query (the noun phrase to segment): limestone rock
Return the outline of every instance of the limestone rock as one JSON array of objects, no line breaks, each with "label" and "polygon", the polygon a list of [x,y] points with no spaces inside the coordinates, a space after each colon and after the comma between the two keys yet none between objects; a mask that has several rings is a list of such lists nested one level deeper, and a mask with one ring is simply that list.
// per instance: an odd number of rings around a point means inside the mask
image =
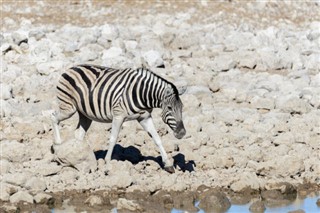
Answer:
[{"label": "limestone rock", "polygon": [[150,50],[146,52],[145,52],[142,54],[143,58],[150,67],[159,67],[164,65],[164,63],[162,57],[160,53],[154,50]]},{"label": "limestone rock", "polygon": [[28,189],[28,190],[36,193],[37,192],[41,192],[45,190],[46,188],[46,184],[43,180],[42,178],[36,177],[31,177],[30,179],[26,181],[25,188]]},{"label": "limestone rock", "polygon": [[236,67],[237,63],[232,57],[233,56],[227,55],[217,55],[219,56],[215,57],[213,63],[214,63],[213,70],[217,72],[223,71],[227,71],[231,69]]},{"label": "limestone rock", "polygon": [[256,201],[250,205],[249,210],[253,213],[262,213],[264,212],[266,208],[263,202],[261,201]]},{"label": "limestone rock", "polygon": [[210,191],[206,193],[204,194],[206,195],[202,195],[203,197],[200,201],[199,207],[207,212],[224,212],[228,210],[231,206],[231,204],[229,200],[224,193],[222,193],[218,191]]},{"label": "limestone rock", "polygon": [[54,150],[58,160],[60,162],[64,165],[70,165],[85,173],[92,171],[92,172],[96,170],[97,168],[97,162],[94,154],[93,151],[86,141],[79,141],[75,139],[71,139],[59,145],[54,145]]},{"label": "limestone rock", "polygon": [[52,199],[52,196],[48,194],[41,192],[39,193],[34,196],[34,199],[35,203],[40,204],[47,204],[50,199]]},{"label": "limestone rock", "polygon": [[17,203],[23,201],[21,202],[33,203],[33,196],[28,193],[29,192],[23,191],[19,191],[14,194],[10,196],[10,202],[13,203]]},{"label": "limestone rock", "polygon": [[118,202],[117,203],[117,209],[127,210],[132,211],[142,211],[143,209],[139,204],[132,200],[128,200],[124,198],[119,198]]}]

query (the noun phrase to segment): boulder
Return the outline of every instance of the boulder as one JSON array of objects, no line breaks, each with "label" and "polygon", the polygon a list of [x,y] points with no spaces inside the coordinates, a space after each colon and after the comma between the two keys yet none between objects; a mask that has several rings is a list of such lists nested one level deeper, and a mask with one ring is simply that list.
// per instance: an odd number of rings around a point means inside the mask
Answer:
[{"label": "boulder", "polygon": [[73,166],[79,170],[85,173],[87,173],[90,171],[94,172],[97,168],[97,162],[94,154],[92,149],[88,144],[86,141],[79,141],[75,139],[71,139],[58,145],[54,145],[53,148],[58,161],[63,165],[66,165]]},{"label": "boulder", "polygon": [[65,63],[61,60],[56,60],[58,61],[53,61],[41,63],[37,64],[37,72],[40,74],[44,75],[48,75],[54,72],[61,71],[62,71],[65,65]]},{"label": "boulder", "polygon": [[157,51],[153,50],[149,50],[149,51],[143,53],[142,56],[145,61],[148,65],[150,67],[159,67],[164,65],[164,64],[161,54]]},{"label": "boulder", "polygon": [[11,85],[5,84],[6,83],[1,83],[0,86],[1,90],[0,94],[0,98],[3,100],[7,100],[12,98],[12,89]]},{"label": "boulder", "polygon": [[103,198],[101,196],[97,195],[92,195],[86,199],[85,203],[88,204],[93,207],[94,206],[98,206],[103,204]]},{"label": "boulder", "polygon": [[29,203],[33,203],[33,196],[28,193],[29,192],[23,191],[19,191],[14,194],[10,196],[10,202],[13,203],[25,202]]},{"label": "boulder", "polygon": [[26,181],[25,186],[25,188],[34,193],[41,192],[45,190],[47,188],[46,185],[45,180],[44,182],[43,178],[35,177],[31,177],[30,179]]},{"label": "boulder", "polygon": [[253,213],[262,213],[264,212],[266,208],[263,202],[261,201],[256,201],[254,202],[250,205],[249,210]]},{"label": "boulder", "polygon": [[10,162],[6,159],[1,159],[0,162],[1,167],[0,168],[0,175],[4,175],[4,174],[8,173],[8,172],[10,168]]},{"label": "boulder", "polygon": [[200,198],[200,202],[199,207],[207,212],[226,212],[231,206],[231,204],[229,200],[224,193],[223,193],[219,191],[211,190],[204,193],[202,194]]},{"label": "boulder", "polygon": [[26,145],[22,143],[20,143],[15,140],[11,141],[7,140],[0,142],[0,146],[1,154],[0,159],[6,159],[11,162],[24,162],[28,160],[29,160],[31,150],[28,150]]},{"label": "boulder", "polygon": [[226,55],[219,55],[214,58],[213,65],[213,70],[217,72],[226,71],[227,71],[236,67],[237,63],[233,58],[231,55],[224,54]]},{"label": "boulder", "polygon": [[119,198],[119,200],[117,202],[117,209],[122,210],[127,210],[135,212],[141,212],[143,209],[137,202],[132,200],[128,200],[124,198]]},{"label": "boulder", "polygon": [[48,204],[48,203],[50,199],[53,199],[51,195],[41,192],[39,193],[34,196],[34,200],[36,204]]}]

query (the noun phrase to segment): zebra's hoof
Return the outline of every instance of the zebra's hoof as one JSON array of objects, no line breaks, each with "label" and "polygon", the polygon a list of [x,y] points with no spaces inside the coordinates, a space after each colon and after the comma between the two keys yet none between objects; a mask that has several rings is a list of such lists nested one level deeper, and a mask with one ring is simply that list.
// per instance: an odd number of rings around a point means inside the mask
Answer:
[{"label": "zebra's hoof", "polygon": [[173,166],[168,166],[164,167],[164,170],[167,171],[167,172],[173,174],[171,173],[175,173],[175,170]]}]

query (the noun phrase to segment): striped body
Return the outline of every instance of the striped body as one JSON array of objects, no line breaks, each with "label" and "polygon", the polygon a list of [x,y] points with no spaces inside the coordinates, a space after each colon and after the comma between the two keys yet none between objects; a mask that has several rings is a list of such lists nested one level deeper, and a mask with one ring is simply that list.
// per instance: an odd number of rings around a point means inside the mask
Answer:
[{"label": "striped body", "polygon": [[73,67],[63,73],[61,78],[57,87],[58,91],[58,98],[62,109],[69,107],[76,107],[77,110],[90,119],[101,122],[111,122],[114,116],[120,113],[125,113],[129,119],[133,115],[145,110],[149,110],[153,108],[159,108],[161,103],[161,98],[164,94],[163,92],[165,88],[169,83],[153,73],[143,68],[135,70],[129,69],[119,70],[97,66],[81,65],[79,66]]}]

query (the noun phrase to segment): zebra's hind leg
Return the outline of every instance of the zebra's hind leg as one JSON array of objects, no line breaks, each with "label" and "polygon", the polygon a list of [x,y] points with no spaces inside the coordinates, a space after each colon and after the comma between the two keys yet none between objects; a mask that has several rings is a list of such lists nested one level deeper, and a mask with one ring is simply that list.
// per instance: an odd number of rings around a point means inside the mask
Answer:
[{"label": "zebra's hind leg", "polygon": [[162,144],[160,137],[157,132],[154,126],[153,120],[152,120],[151,116],[140,120],[138,120],[141,125],[144,129],[144,130],[148,132],[148,133],[152,138],[154,142],[158,147],[159,148],[162,159],[164,165],[164,169],[168,172],[171,173],[175,173],[173,165],[169,160],[166,152]]},{"label": "zebra's hind leg", "polygon": [[66,109],[64,108],[59,108],[59,110],[57,111],[53,110],[51,114],[51,118],[53,127],[55,142],[55,144],[61,144],[61,140],[59,128],[59,124],[60,122],[69,118],[76,112],[76,108],[75,107],[71,107]]},{"label": "zebra's hind leg", "polygon": [[77,126],[77,129],[75,131],[75,136],[76,140],[81,141],[83,141],[84,138],[86,133],[90,126],[92,122],[92,120],[88,118],[81,113],[79,111],[79,122]]}]

